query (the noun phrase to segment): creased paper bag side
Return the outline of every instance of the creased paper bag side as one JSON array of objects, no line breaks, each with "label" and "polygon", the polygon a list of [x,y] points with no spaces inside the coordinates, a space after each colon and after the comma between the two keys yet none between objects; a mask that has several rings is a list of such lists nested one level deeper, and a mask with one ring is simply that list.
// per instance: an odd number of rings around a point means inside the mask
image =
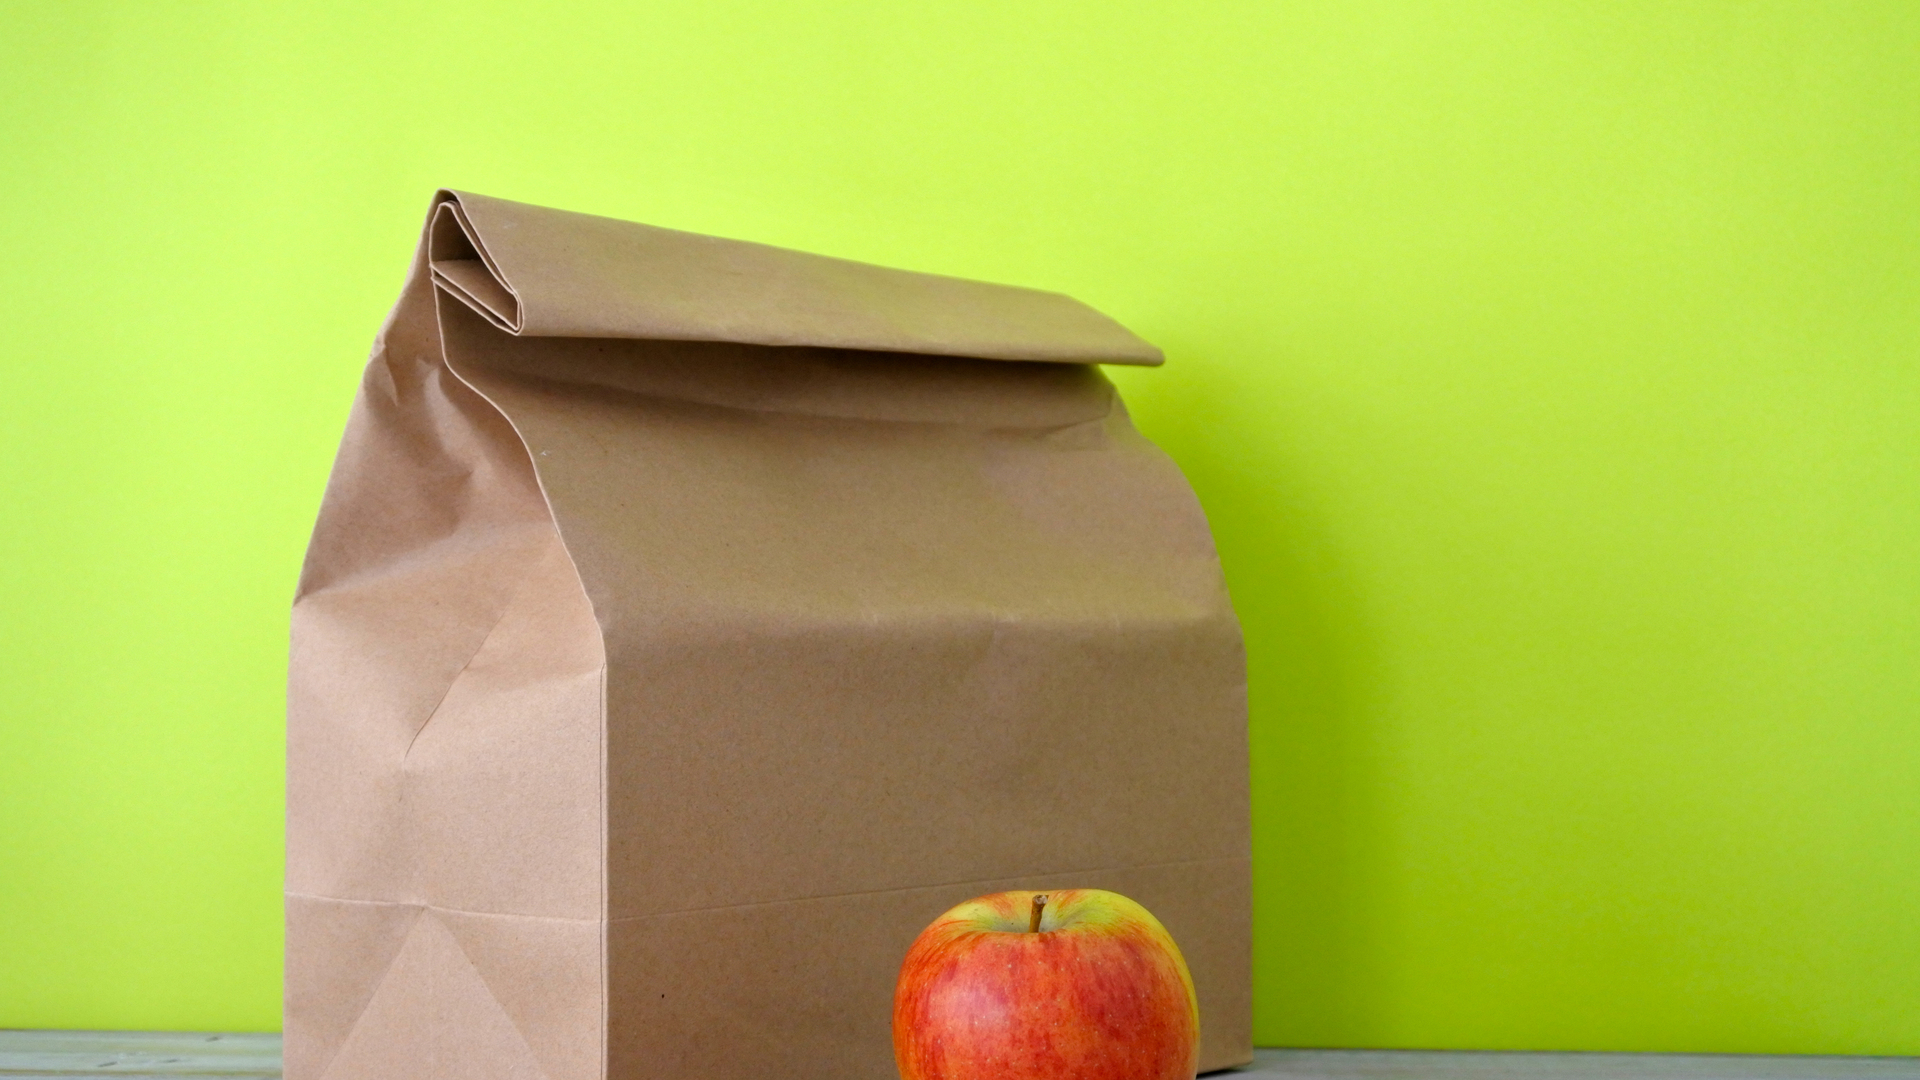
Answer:
[{"label": "creased paper bag side", "polygon": [[323,504],[295,602],[289,688],[286,1073],[290,1080],[379,1077],[537,1077],[584,1080],[604,1075],[601,699],[603,652],[592,614],[517,437],[499,414],[444,367],[423,258],[375,348]]}]

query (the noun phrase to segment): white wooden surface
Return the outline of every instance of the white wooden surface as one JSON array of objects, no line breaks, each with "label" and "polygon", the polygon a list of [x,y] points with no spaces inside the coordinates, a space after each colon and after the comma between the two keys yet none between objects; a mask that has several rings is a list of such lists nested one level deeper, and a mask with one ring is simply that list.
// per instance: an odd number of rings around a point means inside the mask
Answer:
[{"label": "white wooden surface", "polygon": [[0,1076],[10,1080],[82,1076],[148,1077],[172,1080],[200,1077],[245,1080],[281,1077],[281,1035],[154,1032],[43,1031],[0,1030]]},{"label": "white wooden surface", "polygon": [[1219,1079],[1269,1077],[1287,1080],[1920,1080],[1920,1058],[1600,1053],[1473,1052],[1461,1051],[1276,1050],[1256,1050],[1256,1062],[1246,1069],[1217,1075]]},{"label": "white wooden surface", "polygon": [[[1516,1080],[1920,1080],[1920,1058],[1900,1058],[1427,1051],[1258,1050],[1252,1067],[1215,1076],[1220,1080]],[[277,1080],[280,1076],[280,1038],[277,1034],[21,1031],[0,1031],[0,1078],[7,1080],[51,1080],[81,1076],[190,1080],[197,1078],[232,1080]]]}]

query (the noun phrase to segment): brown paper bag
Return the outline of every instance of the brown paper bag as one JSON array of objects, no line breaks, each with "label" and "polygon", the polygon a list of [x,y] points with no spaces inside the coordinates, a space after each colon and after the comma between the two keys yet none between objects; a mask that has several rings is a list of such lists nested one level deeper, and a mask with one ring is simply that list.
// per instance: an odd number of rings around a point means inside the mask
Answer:
[{"label": "brown paper bag", "polygon": [[906,272],[442,191],[400,300],[378,339],[320,512],[295,601],[289,701],[286,1074],[292,1080],[542,1078],[880,1080],[891,1076],[891,985],[915,933],[952,903],[1002,888],[1101,887],[1133,896],[1162,918],[1189,958],[1201,1003],[1204,1070],[1250,1060],[1248,785],[1242,645],[1201,509],[1173,464],[1134,430],[1098,363],[1158,364],[1159,352],[1090,308],[1051,294]]}]

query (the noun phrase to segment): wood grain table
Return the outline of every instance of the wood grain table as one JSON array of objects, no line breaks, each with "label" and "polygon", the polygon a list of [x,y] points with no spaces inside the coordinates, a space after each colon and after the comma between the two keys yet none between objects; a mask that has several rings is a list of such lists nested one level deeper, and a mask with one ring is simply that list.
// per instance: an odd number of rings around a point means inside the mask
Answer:
[{"label": "wood grain table", "polygon": [[147,1077],[176,1079],[201,1077],[246,1080],[281,1077],[281,1036],[276,1033],[211,1033],[0,1030],[0,1076],[7,1079],[87,1076]]},{"label": "wood grain table", "polygon": [[[1262,1049],[1251,1067],[1215,1075],[1224,1080],[1270,1077],[1279,1080],[1920,1080],[1920,1058],[1717,1055]],[[161,1080],[277,1080],[281,1076],[280,1039],[278,1034],[0,1030],[0,1078],[7,1080],[51,1080],[83,1076],[107,1076]]]}]

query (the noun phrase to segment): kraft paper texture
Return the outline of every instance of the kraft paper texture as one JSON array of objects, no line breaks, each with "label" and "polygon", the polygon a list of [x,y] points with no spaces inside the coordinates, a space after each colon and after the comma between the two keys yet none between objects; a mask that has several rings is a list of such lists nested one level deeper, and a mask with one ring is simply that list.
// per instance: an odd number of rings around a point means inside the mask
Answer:
[{"label": "kraft paper texture", "polygon": [[438,193],[402,297],[379,336],[324,499],[295,601],[289,698],[286,1055],[288,1080],[765,1080],[884,1080],[895,1075],[888,1026],[897,967],[919,929],[954,903],[1001,888],[1103,887],[1137,898],[1166,924],[1190,961],[1202,1009],[1202,1070],[1250,1061],[1249,856],[1245,689],[1241,640],[1202,511],[1175,465],[1135,431],[1099,363],[1158,364],[1159,350],[1066,296],[887,269],[454,192]]}]

